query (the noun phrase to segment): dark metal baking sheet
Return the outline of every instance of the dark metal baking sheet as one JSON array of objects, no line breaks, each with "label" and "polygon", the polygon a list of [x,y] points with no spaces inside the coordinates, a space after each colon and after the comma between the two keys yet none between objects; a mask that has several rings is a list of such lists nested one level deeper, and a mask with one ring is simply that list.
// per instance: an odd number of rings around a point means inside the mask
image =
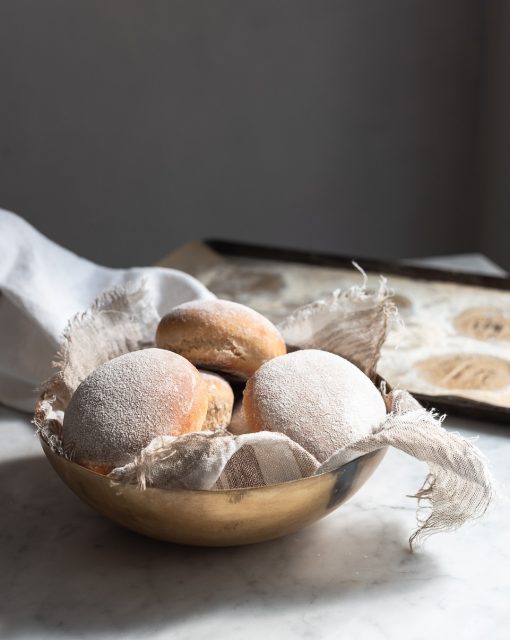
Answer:
[{"label": "dark metal baking sheet", "polygon": [[[205,244],[225,258],[230,256],[306,264],[352,270],[354,261],[362,265],[364,270],[368,273],[391,275],[426,281],[456,283],[510,292],[510,277],[502,277],[433,268],[413,266],[394,262],[356,256],[343,256],[268,246],[235,242],[219,239],[206,239]],[[504,423],[510,423],[510,408],[501,407],[490,404],[453,395],[433,396],[413,392],[414,396],[427,407],[433,407],[451,414],[461,415],[476,419],[487,420]]]}]

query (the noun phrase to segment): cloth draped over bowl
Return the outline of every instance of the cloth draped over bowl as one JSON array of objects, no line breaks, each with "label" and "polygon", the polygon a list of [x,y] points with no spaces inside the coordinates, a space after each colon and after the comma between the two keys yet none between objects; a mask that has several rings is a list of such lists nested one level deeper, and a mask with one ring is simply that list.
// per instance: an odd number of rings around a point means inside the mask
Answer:
[{"label": "cloth draped over bowl", "polygon": [[[441,417],[434,412],[426,410],[404,390],[387,391],[381,382],[381,392],[387,404],[388,414],[372,433],[336,452],[321,465],[309,452],[283,434],[264,431],[252,434],[232,435],[227,431],[189,433],[179,437],[164,436],[155,439],[128,464],[111,472],[110,477],[121,490],[124,483],[138,484],[142,490],[147,487],[216,490],[268,485],[289,481],[332,470],[364,454],[386,446],[392,446],[428,464],[429,472],[416,496],[420,507],[427,506],[426,517],[422,518],[423,508],[418,510],[418,527],[410,539],[411,546],[432,532],[455,529],[468,520],[482,516],[494,498],[494,483],[482,454],[472,442],[444,429]],[[146,324],[147,314],[157,317],[157,311],[151,307],[150,293],[144,282],[103,294],[87,312],[73,319],[67,329],[57,362],[57,373],[43,385],[34,420],[41,435],[55,452],[65,456],[60,437],[64,412],[71,395],[82,380],[98,365],[118,355],[150,344],[153,336],[153,323]],[[363,285],[333,292],[328,297],[296,310],[278,326],[290,349],[315,348],[331,351],[352,361],[377,383],[376,367],[381,347],[396,313],[386,281],[381,277],[380,289],[369,293]],[[111,341],[113,331],[118,341]]]},{"label": "cloth draped over bowl", "polygon": [[[158,267],[119,269],[104,267],[78,256],[45,237],[27,222],[13,213],[0,209],[0,402],[10,407],[32,413],[37,399],[36,389],[41,381],[52,374],[51,361],[61,344],[62,334],[71,316],[91,306],[102,292],[117,286],[123,287],[144,276],[150,294],[151,310],[147,304],[144,334],[151,325],[149,315],[154,313],[152,306],[160,313],[164,313],[174,306],[193,299],[216,297],[200,281],[182,271]],[[113,332],[108,333],[113,345],[108,347],[106,341],[101,347],[110,349],[113,358],[120,346]],[[80,331],[79,323],[74,323],[74,332]],[[78,359],[74,357],[74,367],[80,367]],[[67,369],[65,375],[76,375]],[[106,323],[106,309],[103,318]]]}]

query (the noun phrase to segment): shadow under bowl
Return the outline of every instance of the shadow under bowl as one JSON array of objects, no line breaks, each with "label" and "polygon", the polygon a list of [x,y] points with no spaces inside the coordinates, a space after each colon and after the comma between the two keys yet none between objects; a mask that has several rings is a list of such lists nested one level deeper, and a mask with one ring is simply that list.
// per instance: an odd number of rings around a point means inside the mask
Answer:
[{"label": "shadow under bowl", "polygon": [[96,511],[124,527],[149,537],[174,543],[201,546],[231,546],[262,542],[292,533],[326,516],[345,502],[358,491],[372,474],[384,456],[386,448],[362,456],[330,472],[276,485],[252,488],[215,491],[149,488],[142,490],[134,485],[115,484],[108,478],[67,460],[54,452],[41,440],[43,451],[54,469],[71,490]]}]

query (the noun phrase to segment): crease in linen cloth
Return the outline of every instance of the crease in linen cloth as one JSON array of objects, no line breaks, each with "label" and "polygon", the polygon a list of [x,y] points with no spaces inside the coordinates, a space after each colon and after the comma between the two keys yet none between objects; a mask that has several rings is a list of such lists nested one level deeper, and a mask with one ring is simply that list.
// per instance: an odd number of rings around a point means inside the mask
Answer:
[{"label": "crease in linen cloth", "polygon": [[69,320],[79,312],[88,309],[102,292],[117,287],[126,287],[128,283],[144,279],[147,291],[158,314],[162,315],[174,306],[190,300],[215,297],[201,282],[184,272],[160,267],[137,267],[126,269],[117,269],[101,266],[79,256],[53,242],[16,214],[0,209],[0,403],[19,410],[33,412],[38,393],[35,388],[52,374],[51,363],[62,342],[63,334]]}]

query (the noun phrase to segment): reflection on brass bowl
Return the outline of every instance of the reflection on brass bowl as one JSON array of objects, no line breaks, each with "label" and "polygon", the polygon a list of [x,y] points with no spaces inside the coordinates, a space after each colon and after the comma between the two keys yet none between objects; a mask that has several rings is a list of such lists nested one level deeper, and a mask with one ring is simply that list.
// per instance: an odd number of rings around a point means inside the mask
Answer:
[{"label": "reflection on brass bowl", "polygon": [[289,534],[329,514],[355,494],[372,474],[385,454],[386,448],[367,454],[331,472],[277,485],[255,488],[217,491],[141,489],[133,485],[115,485],[106,477],[89,470],[52,452],[45,442],[41,440],[43,449],[49,461],[62,480],[83,500],[101,514],[134,531],[156,539],[188,545],[209,546],[229,546],[261,542]]}]

